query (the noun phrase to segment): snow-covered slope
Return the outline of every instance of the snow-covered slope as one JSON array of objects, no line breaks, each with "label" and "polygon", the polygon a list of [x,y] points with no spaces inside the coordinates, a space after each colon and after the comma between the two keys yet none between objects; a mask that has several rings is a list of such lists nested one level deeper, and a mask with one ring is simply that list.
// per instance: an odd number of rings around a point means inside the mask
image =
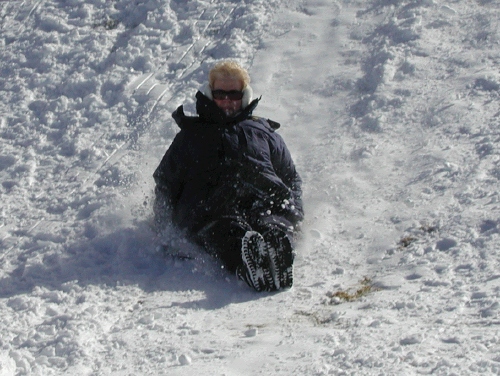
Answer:
[{"label": "snow-covered slope", "polygon": [[[463,375],[500,373],[500,229],[499,210],[500,150],[498,146],[500,119],[500,3],[492,0],[249,0],[245,1],[199,0],[77,1],[27,0],[0,2],[0,96],[0,314],[0,375],[257,375],[405,375],[418,374]],[[193,112],[193,97],[214,61],[233,57],[249,68],[255,93],[263,98],[255,114],[277,120],[303,178],[307,216],[296,260],[294,288],[278,294],[255,294],[170,228],[158,239],[151,230],[152,173],[177,130],[169,114],[181,103]],[[164,259],[156,250],[162,241],[197,256],[195,260]]]}]

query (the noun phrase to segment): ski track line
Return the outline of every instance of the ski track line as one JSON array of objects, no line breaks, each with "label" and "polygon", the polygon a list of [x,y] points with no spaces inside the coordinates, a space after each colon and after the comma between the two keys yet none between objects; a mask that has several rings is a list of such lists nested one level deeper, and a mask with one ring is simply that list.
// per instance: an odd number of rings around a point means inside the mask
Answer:
[{"label": "ski track line", "polygon": [[146,83],[153,75],[157,73],[158,72],[153,72],[148,75],[147,76],[144,80],[140,82],[134,90],[133,89],[132,95]]},{"label": "ski track line", "polygon": [[[26,18],[27,19],[31,17],[31,16],[38,7],[43,0],[37,0],[29,12]],[[19,32],[21,29],[18,30],[18,31]]]},{"label": "ski track line", "polygon": [[[180,64],[185,57],[194,46],[195,45],[197,41],[201,39],[201,34],[199,34],[198,38],[190,44],[190,45],[186,50],[179,60],[178,59],[177,64]],[[201,20],[206,11],[206,8],[200,15],[194,25],[196,26]],[[212,23],[218,13],[218,11],[216,11],[215,15],[209,23],[210,24]]]},{"label": "ski track line", "polygon": [[[215,17],[207,25],[196,41],[192,44],[188,51],[183,56],[180,60],[179,63],[182,61],[187,54],[194,46],[198,42],[199,42],[210,26]],[[233,6],[228,15],[220,28],[225,29],[227,24],[229,20],[232,16],[237,6]],[[194,64],[196,60],[193,59],[192,63],[181,72],[177,77],[177,79],[181,79],[187,71],[189,71]],[[206,49],[211,42],[210,40],[204,44],[203,48],[199,51],[200,56]],[[221,40],[224,40],[228,35],[227,31],[222,35]],[[206,59],[206,58],[198,62],[200,66]],[[218,14],[218,11],[215,13]]]}]

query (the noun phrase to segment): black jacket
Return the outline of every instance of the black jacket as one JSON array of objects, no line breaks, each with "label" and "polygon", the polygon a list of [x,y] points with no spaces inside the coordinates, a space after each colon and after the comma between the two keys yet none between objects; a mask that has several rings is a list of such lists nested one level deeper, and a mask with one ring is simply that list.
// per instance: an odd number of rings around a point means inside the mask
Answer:
[{"label": "black jacket", "polygon": [[275,131],[280,124],[251,116],[260,99],[255,99],[247,108],[235,117],[229,118],[209,99],[199,91],[196,95],[198,116],[194,117],[185,116],[182,105],[172,115],[181,130],[174,139],[154,174],[156,195],[155,214],[161,216],[170,209],[173,221],[176,225],[194,232],[210,222],[224,216],[241,216],[248,220],[263,215],[273,215],[282,216],[294,225],[303,218],[301,194],[301,180],[296,170],[290,154],[282,138]]}]

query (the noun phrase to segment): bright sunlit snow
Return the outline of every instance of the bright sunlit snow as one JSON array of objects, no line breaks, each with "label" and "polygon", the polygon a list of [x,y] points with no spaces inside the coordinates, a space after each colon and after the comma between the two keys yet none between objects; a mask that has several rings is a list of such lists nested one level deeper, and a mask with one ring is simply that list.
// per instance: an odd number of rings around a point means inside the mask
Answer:
[{"label": "bright sunlit snow", "polygon": [[[500,3],[496,0],[49,0],[0,0],[0,199],[0,376],[23,375],[408,375],[425,374],[448,375],[500,374]],[[193,114],[195,92],[205,84],[208,71],[216,60],[234,58],[250,70],[255,95],[263,98],[254,114],[277,121],[304,181],[305,220],[297,250],[293,289],[279,293],[255,293],[186,240],[176,229],[168,228],[159,237],[151,230],[152,174],[178,129],[170,115],[181,103]],[[160,255],[158,246],[166,243],[195,260]]]}]

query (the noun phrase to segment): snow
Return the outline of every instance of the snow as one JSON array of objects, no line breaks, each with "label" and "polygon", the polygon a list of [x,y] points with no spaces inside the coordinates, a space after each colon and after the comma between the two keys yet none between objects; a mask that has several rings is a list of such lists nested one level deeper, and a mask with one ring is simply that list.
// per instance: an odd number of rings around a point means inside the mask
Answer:
[{"label": "snow", "polygon": [[[500,4],[493,0],[244,0],[192,0],[84,1],[25,0],[0,2],[2,60],[0,64],[0,198],[0,375],[399,375],[428,374],[449,375],[500,374],[500,193],[500,138]],[[151,230],[152,173],[178,129],[169,115],[181,103],[194,112],[194,96],[215,60],[235,58],[249,69],[255,94],[263,97],[255,114],[281,122],[280,134],[285,138],[303,178],[306,216],[297,250],[294,287],[286,293],[255,293],[169,227],[159,238]],[[194,260],[160,256],[157,246],[166,242]]]}]

